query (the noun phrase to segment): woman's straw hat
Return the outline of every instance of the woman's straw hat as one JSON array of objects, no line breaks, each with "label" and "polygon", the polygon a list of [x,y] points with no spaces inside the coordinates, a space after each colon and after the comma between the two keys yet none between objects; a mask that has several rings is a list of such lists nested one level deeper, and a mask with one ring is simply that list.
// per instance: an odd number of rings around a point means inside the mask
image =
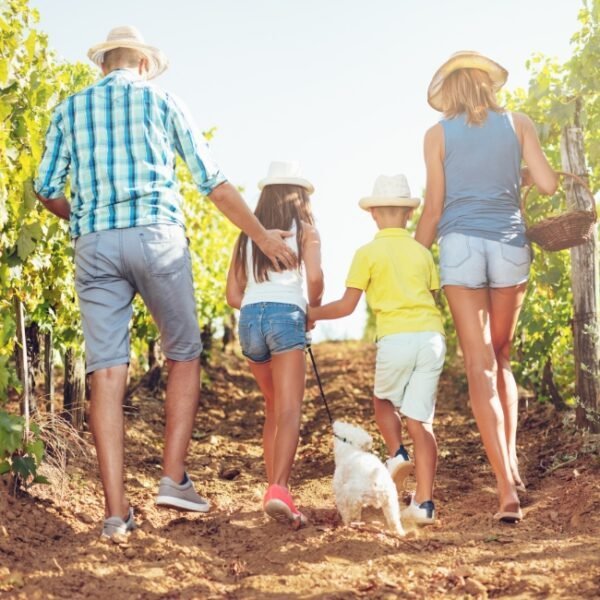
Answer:
[{"label": "woman's straw hat", "polygon": [[299,161],[274,161],[270,164],[267,176],[259,181],[258,187],[261,191],[265,186],[281,184],[296,185],[305,188],[311,195],[314,191],[314,187],[309,181],[302,177],[300,165]]},{"label": "woman's straw hat", "polygon": [[97,65],[101,66],[103,62],[105,53],[116,48],[129,48],[137,50],[148,60],[149,68],[146,78],[151,79],[156,77],[166,70],[168,66],[168,60],[161,50],[152,46],[145,44],[142,36],[138,29],[132,26],[120,26],[112,29],[108,34],[106,41],[98,44],[89,49],[88,54],[89,59]]},{"label": "woman's straw hat", "polygon": [[442,94],[442,86],[445,79],[453,72],[459,69],[470,68],[483,70],[489,75],[492,82],[494,91],[498,91],[503,86],[507,79],[508,75],[508,71],[494,61],[475,51],[459,51],[452,55],[437,71],[434,75],[428,89],[428,103],[436,110],[443,111]]},{"label": "woman's straw hat", "polygon": [[408,207],[413,208],[418,207],[421,202],[419,198],[412,198],[406,176],[402,174],[392,176],[381,175],[377,177],[373,189],[372,195],[367,197],[361,198],[358,205],[365,210],[376,207],[383,206]]}]

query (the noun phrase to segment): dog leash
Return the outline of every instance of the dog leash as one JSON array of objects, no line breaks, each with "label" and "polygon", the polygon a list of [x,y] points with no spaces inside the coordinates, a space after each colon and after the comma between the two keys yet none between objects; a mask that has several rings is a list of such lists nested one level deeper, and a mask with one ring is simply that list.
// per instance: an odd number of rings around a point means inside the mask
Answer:
[{"label": "dog leash", "polygon": [[320,393],[322,399],[326,409],[330,424],[333,425],[333,419],[325,396],[320,376],[317,367],[310,341],[309,342],[307,338],[307,351],[310,357],[314,373],[316,378]]}]

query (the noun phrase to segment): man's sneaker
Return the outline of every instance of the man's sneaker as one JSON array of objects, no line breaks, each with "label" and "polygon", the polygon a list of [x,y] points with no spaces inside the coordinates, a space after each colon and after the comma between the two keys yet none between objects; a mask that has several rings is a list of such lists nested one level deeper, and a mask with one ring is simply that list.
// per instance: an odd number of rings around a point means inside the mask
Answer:
[{"label": "man's sneaker", "polygon": [[401,515],[402,519],[408,521],[421,525],[428,525],[434,523],[435,519],[435,507],[433,501],[428,500],[419,504],[415,502],[414,498],[412,497],[410,505],[401,511]]},{"label": "man's sneaker", "polygon": [[166,476],[161,478],[159,485],[159,490],[156,499],[156,504],[160,506],[166,506],[183,510],[207,513],[210,508],[209,502],[198,495],[189,477],[185,473],[185,480],[183,484],[178,484],[170,478]]},{"label": "man's sneaker", "polygon": [[292,497],[287,488],[274,483],[269,487],[264,497],[263,504],[264,509],[267,515],[274,519],[290,523],[297,528],[307,524],[307,518],[295,507]]},{"label": "man's sneaker", "polygon": [[399,492],[403,491],[404,482],[407,476],[412,472],[413,466],[408,453],[402,444],[394,457],[390,458],[386,462],[386,466],[395,484],[398,491]]},{"label": "man's sneaker", "polygon": [[136,528],[136,524],[134,520],[134,515],[133,510],[130,506],[126,520],[124,520],[117,516],[110,517],[104,520],[101,537],[106,538],[111,538],[115,535],[125,535]]}]

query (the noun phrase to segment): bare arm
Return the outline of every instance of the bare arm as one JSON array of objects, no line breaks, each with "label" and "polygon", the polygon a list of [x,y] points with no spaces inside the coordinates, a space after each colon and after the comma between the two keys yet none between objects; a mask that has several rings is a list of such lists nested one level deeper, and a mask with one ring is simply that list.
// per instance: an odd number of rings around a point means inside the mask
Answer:
[{"label": "bare arm", "polygon": [[416,229],[415,239],[428,249],[436,238],[437,226],[442,214],[445,194],[444,153],[444,146],[443,127],[438,124],[427,131],[424,141],[424,154],[427,174],[424,207]]},{"label": "bare arm", "polygon": [[221,212],[234,224],[247,234],[258,246],[263,253],[269,258],[275,269],[291,269],[297,265],[297,257],[283,239],[293,234],[279,230],[266,230],[251,211],[236,188],[226,181],[213,189],[209,196],[217,208]]},{"label": "bare arm", "polygon": [[233,308],[240,309],[246,285],[246,282],[241,271],[238,267],[236,259],[237,255],[238,245],[236,242],[232,256],[227,277],[226,290],[226,299],[228,304]]},{"label": "bare arm", "polygon": [[303,261],[305,266],[308,298],[308,302],[310,306],[320,306],[324,289],[324,279],[321,264],[321,242],[319,234],[316,228],[312,225],[304,224]]},{"label": "bare arm", "polygon": [[523,159],[527,167],[523,173],[523,185],[535,184],[539,191],[544,194],[553,194],[556,190],[558,183],[558,175],[552,168],[548,162],[543,152],[534,124],[530,118],[524,114],[518,113],[513,113],[513,119],[517,136],[521,145]]},{"label": "bare arm", "polygon": [[39,194],[36,194],[39,201],[43,204],[45,208],[58,217],[68,221],[70,220],[70,203],[64,196],[59,198],[53,199],[48,199],[43,197]]},{"label": "bare arm", "polygon": [[344,317],[350,315],[355,309],[361,297],[363,290],[347,287],[342,298],[338,300],[319,307],[308,307],[308,320],[310,321],[334,319]]}]

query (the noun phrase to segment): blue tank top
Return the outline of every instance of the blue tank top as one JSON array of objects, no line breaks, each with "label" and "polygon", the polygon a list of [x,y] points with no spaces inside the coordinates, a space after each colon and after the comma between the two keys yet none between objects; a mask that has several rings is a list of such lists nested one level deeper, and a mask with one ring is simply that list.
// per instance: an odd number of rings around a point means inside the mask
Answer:
[{"label": "blue tank top", "polygon": [[454,232],[520,246],[526,245],[525,227],[520,210],[520,177],[521,149],[515,133],[511,114],[488,111],[487,120],[480,126],[467,124],[464,114],[440,121],[444,131],[445,147],[444,170],[445,174],[445,197],[443,213],[438,225],[438,237]]}]

